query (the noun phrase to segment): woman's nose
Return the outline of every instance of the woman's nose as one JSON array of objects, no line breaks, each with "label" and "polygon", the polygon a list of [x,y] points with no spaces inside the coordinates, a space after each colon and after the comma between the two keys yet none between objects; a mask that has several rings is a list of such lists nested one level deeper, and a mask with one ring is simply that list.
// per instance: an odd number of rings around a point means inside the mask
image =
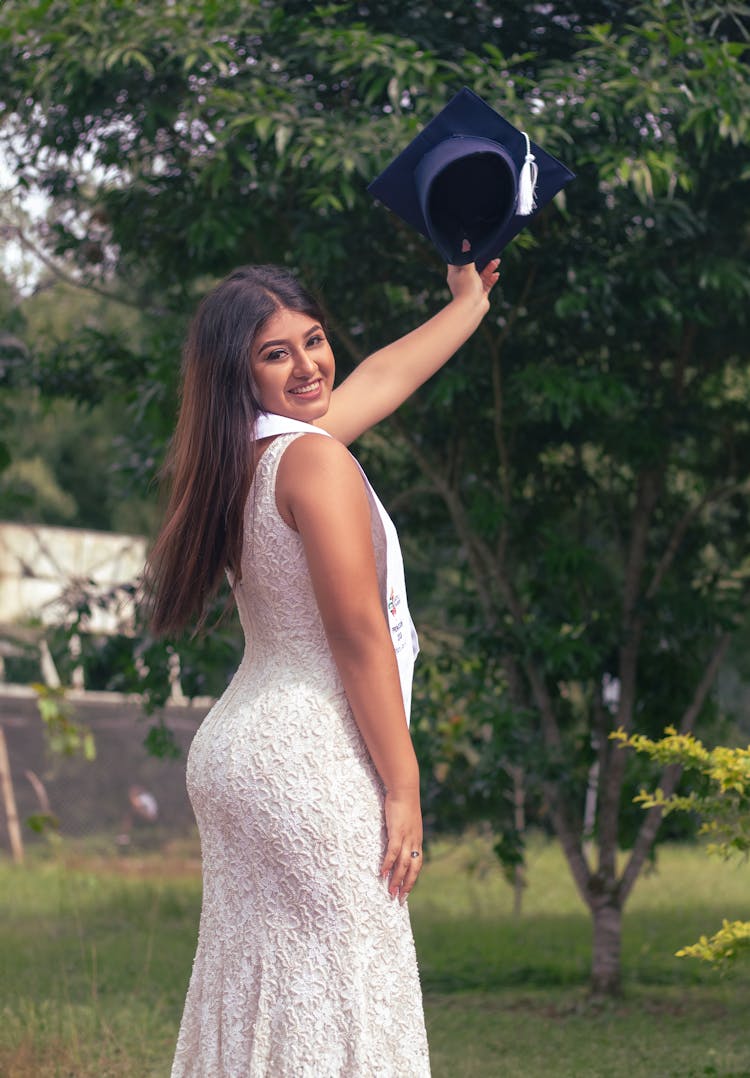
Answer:
[{"label": "woman's nose", "polygon": [[299,377],[303,377],[308,375],[316,369],[315,363],[313,359],[304,349],[300,349],[295,353],[294,374]]}]

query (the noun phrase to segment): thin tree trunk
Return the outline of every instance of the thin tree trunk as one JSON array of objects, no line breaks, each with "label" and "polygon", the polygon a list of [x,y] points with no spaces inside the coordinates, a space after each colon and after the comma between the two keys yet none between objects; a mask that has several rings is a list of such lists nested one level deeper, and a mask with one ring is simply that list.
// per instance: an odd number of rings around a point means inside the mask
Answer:
[{"label": "thin tree trunk", "polygon": [[24,863],[24,851],[12,780],[5,736],[2,726],[0,726],[0,783],[13,859],[16,864]]},{"label": "thin tree trunk", "polygon": [[[526,826],[525,807],[525,794],[524,769],[518,765],[508,765],[507,769],[512,779],[513,788],[514,827],[518,835],[524,835]],[[523,894],[526,887],[525,865],[522,863],[515,865],[513,877],[513,914],[515,918],[520,918],[522,910],[522,904]]]},{"label": "thin tree trunk", "polygon": [[595,998],[610,997],[621,993],[621,942],[622,910],[617,901],[610,895],[595,896],[591,904],[593,923],[593,951],[591,981],[591,995]]},{"label": "thin tree trunk", "polygon": [[513,917],[518,920],[521,917],[523,896],[526,885],[525,875],[523,866],[519,864],[515,866],[514,870],[513,889]]}]

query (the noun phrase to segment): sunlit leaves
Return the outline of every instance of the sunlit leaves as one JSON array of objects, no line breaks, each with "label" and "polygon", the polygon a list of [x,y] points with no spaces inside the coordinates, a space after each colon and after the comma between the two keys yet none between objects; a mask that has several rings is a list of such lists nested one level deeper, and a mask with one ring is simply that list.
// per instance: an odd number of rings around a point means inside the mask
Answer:
[{"label": "sunlit leaves", "polygon": [[[709,838],[708,851],[725,858],[738,854],[746,856],[750,853],[750,748],[733,748],[721,746],[708,750],[701,741],[690,734],[681,734],[671,726],[658,741],[638,734],[628,736],[620,729],[611,736],[620,743],[646,755],[662,764],[678,765],[688,772],[688,786],[696,775],[699,780],[697,788],[688,793],[666,797],[661,789],[650,792],[642,790],[635,800],[646,809],[657,808],[663,813],[690,812],[697,814],[702,821],[700,833]],[[720,964],[747,952],[750,947],[750,922],[724,920],[722,928],[711,937],[702,936],[697,943],[683,948],[676,954],[681,957],[695,957],[714,964]]]},{"label": "sunlit leaves", "polygon": [[722,924],[722,928],[710,937],[702,935],[697,943],[682,948],[675,953],[679,957],[692,957],[701,959],[715,965],[719,965],[742,956],[747,956],[750,952],[750,922],[735,921],[731,922],[725,919]]}]

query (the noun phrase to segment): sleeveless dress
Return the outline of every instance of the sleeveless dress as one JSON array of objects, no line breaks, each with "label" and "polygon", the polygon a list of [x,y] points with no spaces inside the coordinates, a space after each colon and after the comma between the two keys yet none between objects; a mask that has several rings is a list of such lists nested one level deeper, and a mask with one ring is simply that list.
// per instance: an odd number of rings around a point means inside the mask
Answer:
[{"label": "sleeveless dress", "polygon": [[[171,1078],[428,1078],[430,1071],[419,980],[407,906],[391,898],[378,874],[386,843],[382,785],[357,727],[325,635],[299,535],[282,520],[275,503],[275,478],[283,451],[299,434],[276,437],[260,458],[247,503],[241,580],[234,589],[246,641],[244,658],[228,688],[198,728],[187,759],[187,786],[200,831],[203,867],[203,897],[199,937]],[[385,536],[373,513],[373,540],[380,583],[385,579]]]}]

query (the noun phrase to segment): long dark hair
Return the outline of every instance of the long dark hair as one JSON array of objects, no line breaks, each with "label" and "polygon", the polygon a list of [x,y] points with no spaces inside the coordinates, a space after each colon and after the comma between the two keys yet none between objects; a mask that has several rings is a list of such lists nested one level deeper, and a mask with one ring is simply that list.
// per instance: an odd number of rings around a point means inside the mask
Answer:
[{"label": "long dark hair", "polygon": [[284,308],[305,313],[324,325],[321,308],[292,273],[278,266],[262,265],[237,268],[203,299],[191,324],[183,351],[181,398],[178,422],[162,475],[170,490],[164,522],[151,552],[146,573],[146,592],[152,630],[157,634],[173,633],[196,621],[198,629],[205,621],[207,601],[218,588],[223,570],[228,569],[240,579],[244,509],[251,481],[253,454],[253,425],[261,410],[254,392],[249,359],[257,333],[275,312]]}]

